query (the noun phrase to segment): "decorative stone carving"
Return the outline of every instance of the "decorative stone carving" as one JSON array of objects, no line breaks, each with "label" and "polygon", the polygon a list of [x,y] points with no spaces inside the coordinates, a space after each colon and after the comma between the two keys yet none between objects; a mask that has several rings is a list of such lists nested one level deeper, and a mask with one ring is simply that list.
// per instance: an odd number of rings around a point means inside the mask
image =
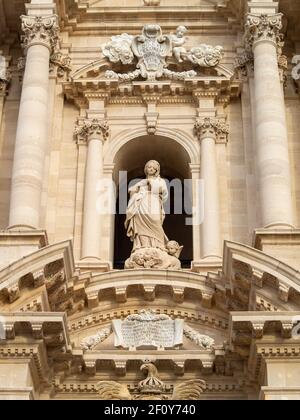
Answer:
[{"label": "decorative stone carving", "polygon": [[164,269],[181,270],[181,265],[180,260],[176,256],[169,254],[169,253],[158,248],[142,248],[138,249],[132,253],[130,258],[125,262],[125,269],[144,269],[142,268],[151,269]]},{"label": "decorative stone carving", "polygon": [[59,30],[58,19],[58,15],[42,16],[31,16],[23,15],[21,17],[23,34],[22,39],[23,47],[27,50],[30,46],[35,45],[43,45],[47,47],[52,51],[54,51],[59,39],[58,34]]},{"label": "decorative stone carving", "polygon": [[198,400],[206,388],[206,382],[202,380],[191,380],[183,382],[175,386],[173,392],[172,396],[166,394],[166,386],[162,380],[159,377],[158,371],[155,365],[151,363],[146,363],[141,366],[140,370],[147,373],[147,377],[138,384],[138,390],[139,394],[133,395],[130,393],[126,385],[111,381],[102,381],[97,384],[96,388],[98,391],[101,400]]},{"label": "decorative stone carving", "polygon": [[195,131],[198,138],[200,140],[207,137],[214,137],[218,143],[227,143],[228,140],[229,128],[228,124],[225,123],[225,121],[217,118],[209,118],[211,117],[202,119],[200,118],[196,120],[195,127]]},{"label": "decorative stone carving", "polygon": [[80,343],[80,347],[84,350],[91,350],[110,336],[113,330],[111,324],[110,326],[105,328],[101,330],[96,334],[92,336],[86,338]]},{"label": "decorative stone carving", "polygon": [[178,27],[175,34],[163,35],[161,27],[156,24],[148,24],[143,27],[142,35],[134,37],[125,33],[112,37],[110,42],[105,45],[102,50],[104,56],[108,58],[111,63],[121,63],[124,65],[132,65],[138,58],[137,69],[126,73],[117,73],[111,70],[106,72],[106,77],[119,79],[121,81],[129,81],[141,77],[150,81],[153,81],[164,76],[172,79],[179,80],[195,77],[198,74],[193,70],[179,72],[173,71],[168,69],[167,57],[173,55],[178,64],[186,60],[196,66],[205,67],[214,67],[218,65],[223,56],[223,48],[219,46],[215,47],[203,44],[193,48],[188,52],[184,46],[186,39],[185,34],[188,30],[183,26]]},{"label": "decorative stone carving", "polygon": [[117,320],[112,320],[113,328],[115,335],[115,347],[132,348],[137,348],[143,346],[153,346],[159,348],[172,348],[178,345],[182,344],[183,332],[183,320],[177,319],[173,320],[167,315],[158,315],[152,310],[142,310],[137,314],[128,316],[125,321]]},{"label": "decorative stone carving", "polygon": [[291,74],[296,86],[297,93],[299,93],[300,83],[300,55],[295,55],[292,59],[292,63],[294,66]]},{"label": "decorative stone carving", "polygon": [[292,63],[294,66],[292,70],[292,78],[296,81],[298,82],[300,79],[300,55],[295,55],[292,59]]},{"label": "decorative stone carving", "polygon": [[142,380],[138,385],[139,392],[143,394],[160,394],[165,391],[165,385],[160,379],[158,373],[158,371],[155,365],[151,363],[146,363],[141,366],[140,370],[144,372],[146,371],[147,375],[146,379]]},{"label": "decorative stone carving", "polygon": [[173,54],[176,59],[179,63],[183,62],[187,54],[186,48],[182,46],[186,43],[186,39],[185,34],[187,32],[187,28],[184,26],[179,26],[176,30],[176,34],[171,34],[170,37],[172,42],[172,46]]},{"label": "decorative stone carving", "polygon": [[5,94],[7,87],[10,82],[11,78],[11,74],[9,70],[8,69],[8,65],[6,60],[4,56],[0,55],[0,94]]},{"label": "decorative stone carving", "polygon": [[105,141],[109,138],[110,132],[110,128],[107,120],[101,120],[96,118],[94,119],[86,119],[80,122],[76,125],[74,133],[78,141],[87,142],[92,138],[94,139],[96,138],[100,140]]},{"label": "decorative stone carving", "polygon": [[217,66],[220,62],[223,56],[223,47],[219,46],[214,47],[206,44],[202,44],[197,47],[192,48],[187,55],[187,59],[191,62],[201,67],[213,67]]},{"label": "decorative stone carving", "polygon": [[97,389],[99,394],[100,400],[131,400],[133,399],[129,392],[127,387],[125,384],[121,384],[114,381],[101,381],[96,385],[96,389]]},{"label": "decorative stone carving", "polygon": [[137,67],[140,69],[142,77],[150,80],[154,80],[161,77],[163,75],[163,71],[167,66],[165,59],[170,54],[171,48],[171,42],[169,37],[162,35],[162,31],[160,25],[145,25],[142,31],[142,36],[134,37],[132,44],[132,50],[135,56],[139,59]]},{"label": "decorative stone carving", "polygon": [[214,348],[215,343],[214,339],[206,335],[203,335],[186,325],[185,324],[183,332],[185,336],[189,339],[197,344],[197,345],[206,350],[210,350]]},{"label": "decorative stone carving", "polygon": [[55,67],[57,70],[57,75],[59,78],[63,78],[65,76],[69,77],[68,76],[72,69],[71,62],[71,58],[67,55],[62,54],[60,51],[56,51],[51,55],[50,60],[50,69],[52,65],[53,70]]},{"label": "decorative stone carving", "polygon": [[181,269],[179,258],[182,249],[177,242],[168,240],[163,229],[163,224],[165,217],[163,205],[168,200],[168,190],[165,182],[160,176],[160,165],[157,161],[151,160],[145,166],[145,174],[147,178],[139,182],[129,189],[130,199],[127,210],[127,215],[125,223],[125,227],[127,231],[127,235],[133,243],[133,250],[131,255],[124,265],[126,269],[144,268],[169,269]]},{"label": "decorative stone carving", "polygon": [[270,15],[264,14],[259,15],[255,14],[248,14],[247,19],[245,26],[246,36],[246,43],[248,48],[252,48],[254,43],[261,40],[270,41],[274,42],[281,52],[283,45],[283,37],[280,32],[282,28],[282,13]]},{"label": "decorative stone carving", "polygon": [[146,7],[147,6],[159,6],[160,4],[160,0],[143,0]]},{"label": "decorative stone carving", "polygon": [[134,59],[134,55],[131,48],[132,42],[134,37],[132,35],[128,35],[126,32],[122,34],[111,37],[111,41],[104,46],[102,50],[104,56],[108,58],[110,62],[115,63],[121,62],[124,65],[133,63]]},{"label": "decorative stone carving", "polygon": [[254,73],[254,58],[252,50],[246,49],[242,52],[243,53],[238,54],[235,60],[234,66],[236,72],[241,80],[245,79],[250,76],[255,74]]}]

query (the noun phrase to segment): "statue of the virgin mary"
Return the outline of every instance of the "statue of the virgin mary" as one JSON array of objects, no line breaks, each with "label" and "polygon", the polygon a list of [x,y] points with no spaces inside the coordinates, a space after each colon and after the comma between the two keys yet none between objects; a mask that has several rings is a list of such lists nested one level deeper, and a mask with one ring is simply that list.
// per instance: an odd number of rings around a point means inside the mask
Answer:
[{"label": "statue of the virgin mary", "polygon": [[175,241],[169,241],[163,229],[163,224],[165,219],[164,204],[168,199],[168,191],[166,183],[160,176],[160,164],[154,160],[150,160],[145,166],[145,172],[146,178],[140,181],[129,189],[130,196],[126,216],[125,226],[128,236],[133,243],[133,249],[130,259],[126,261],[125,268],[180,268],[179,256],[182,249]]}]

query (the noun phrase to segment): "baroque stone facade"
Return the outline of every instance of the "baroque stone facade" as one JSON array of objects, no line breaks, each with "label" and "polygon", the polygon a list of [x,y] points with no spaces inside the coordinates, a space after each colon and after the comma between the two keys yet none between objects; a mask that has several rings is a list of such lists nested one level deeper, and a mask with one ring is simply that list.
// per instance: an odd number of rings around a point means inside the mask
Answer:
[{"label": "baroque stone facade", "polygon": [[0,399],[49,400],[73,399],[156,400],[265,400],[300,399],[300,151],[299,147],[300,9],[294,0],[187,0],[184,5],[172,0],[113,0],[0,0]]}]

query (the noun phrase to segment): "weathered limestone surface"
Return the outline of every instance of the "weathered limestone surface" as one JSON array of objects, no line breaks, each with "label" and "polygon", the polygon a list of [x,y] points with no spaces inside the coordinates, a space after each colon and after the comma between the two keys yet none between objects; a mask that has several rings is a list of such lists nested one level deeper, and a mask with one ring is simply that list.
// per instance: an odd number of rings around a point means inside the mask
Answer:
[{"label": "weathered limestone surface", "polygon": [[[300,128],[300,8],[294,0],[209,0],[143,0],[83,1],[69,0],[0,0],[0,400],[118,399],[199,400],[300,400]],[[173,179],[188,180],[185,215],[164,214],[173,191],[166,184]],[[157,219],[141,212],[153,196],[159,208]],[[117,202],[123,204],[123,215],[116,212],[99,215],[99,207],[113,210]],[[120,171],[127,171],[127,181],[119,177]],[[133,186],[126,182],[137,178],[140,183]]]}]

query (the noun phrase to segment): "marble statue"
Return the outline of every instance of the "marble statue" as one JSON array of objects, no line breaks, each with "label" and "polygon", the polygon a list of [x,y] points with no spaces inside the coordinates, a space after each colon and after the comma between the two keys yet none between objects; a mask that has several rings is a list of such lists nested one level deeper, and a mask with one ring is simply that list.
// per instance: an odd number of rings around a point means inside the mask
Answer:
[{"label": "marble statue", "polygon": [[165,219],[164,204],[168,198],[168,191],[166,183],[160,176],[160,164],[154,160],[150,160],[145,167],[145,172],[146,178],[140,181],[129,189],[130,196],[126,216],[125,227],[127,231],[127,235],[133,243],[133,249],[130,259],[126,261],[125,268],[131,269],[138,268],[153,268],[180,269],[181,265],[179,259],[180,253],[182,249],[177,242],[168,240],[163,228],[163,224]]}]

